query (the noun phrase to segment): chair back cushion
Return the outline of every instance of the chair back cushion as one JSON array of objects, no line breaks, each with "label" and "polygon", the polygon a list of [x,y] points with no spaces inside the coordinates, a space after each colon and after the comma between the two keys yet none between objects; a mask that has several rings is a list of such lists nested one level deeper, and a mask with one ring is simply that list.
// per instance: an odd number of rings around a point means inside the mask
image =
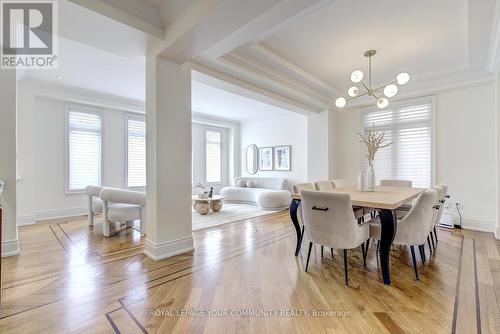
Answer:
[{"label": "chair back cushion", "polygon": [[343,179],[334,179],[329,181],[331,182],[331,183],[334,188],[341,188],[351,186]]},{"label": "chair back cushion", "polygon": [[303,190],[301,194],[303,217],[307,239],[315,243],[330,247],[342,249],[350,249],[358,246],[368,238],[367,229],[359,226],[354,216],[352,206],[350,194],[344,193],[333,193]]},{"label": "chair back cushion", "polygon": [[302,183],[298,184],[294,184],[293,187],[293,191],[295,194],[299,194],[304,190],[311,190],[311,191],[315,190],[315,187],[313,183]]},{"label": "chair back cushion", "polygon": [[412,181],[410,180],[395,180],[387,179],[385,180],[381,180],[380,183],[381,186],[398,187],[407,187],[411,188],[412,186]]},{"label": "chair back cushion", "polygon": [[87,195],[91,196],[95,196],[98,197],[103,187],[99,186],[94,186],[90,185],[86,187],[86,191]]},{"label": "chair back cushion", "polygon": [[320,191],[325,190],[333,189],[334,187],[330,181],[319,181],[314,183],[315,189]]},{"label": "chair back cushion", "polygon": [[113,203],[134,204],[132,205],[146,206],[146,193],[142,192],[113,188],[103,188],[100,193],[101,200],[108,201]]},{"label": "chair back cushion", "polygon": [[287,179],[281,178],[276,178],[256,177],[239,177],[235,179],[236,186],[240,180],[245,183],[248,188],[248,181],[254,181],[254,188],[260,188],[280,190],[287,190],[288,184]]},{"label": "chair back cushion", "polygon": [[437,200],[438,195],[436,189],[429,189],[421,193],[414,205],[403,219],[398,223],[396,236],[394,240],[394,244],[409,245],[421,245],[425,243],[430,230],[430,226],[433,224],[434,212],[435,211],[434,206]]}]

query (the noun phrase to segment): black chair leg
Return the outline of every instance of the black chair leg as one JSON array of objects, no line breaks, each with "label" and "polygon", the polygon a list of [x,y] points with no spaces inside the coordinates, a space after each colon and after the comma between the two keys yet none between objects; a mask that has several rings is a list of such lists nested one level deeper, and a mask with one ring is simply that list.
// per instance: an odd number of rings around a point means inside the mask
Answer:
[{"label": "black chair leg", "polygon": [[432,238],[431,234],[429,234],[428,238],[427,236],[427,241],[430,253],[434,252],[433,251],[431,245],[430,239]]},{"label": "black chair leg", "polygon": [[376,254],[379,255],[380,241],[381,240],[377,240]]},{"label": "black chair leg", "polygon": [[426,261],[425,252],[424,246],[422,245],[417,246],[419,247],[420,254],[423,265],[425,265]]},{"label": "black chair leg", "polygon": [[369,238],[366,242],[365,250],[364,255],[364,266],[366,269],[366,261],[367,255],[369,248],[370,243],[370,239]]},{"label": "black chair leg", "polygon": [[313,244],[314,243],[310,242],[309,247],[307,259],[305,271],[307,272],[310,258],[312,247]]},{"label": "black chair leg", "polygon": [[419,279],[417,265],[415,254],[414,246],[410,246],[412,258],[414,270],[415,272],[415,277],[416,281],[419,281]]},{"label": "black chair leg", "polygon": [[331,256],[333,260],[334,257],[333,248],[331,248]]},{"label": "black chair leg", "polygon": [[348,263],[347,259],[348,254],[347,249],[345,249],[343,250],[344,264],[345,281],[345,285],[348,286]]},{"label": "black chair leg", "polygon": [[365,249],[365,245],[363,242],[361,245],[363,260],[363,266],[366,270],[366,255],[367,249]]},{"label": "black chair leg", "polygon": [[436,247],[438,243],[437,233],[436,226],[434,226],[434,233],[436,241]]},{"label": "black chair leg", "polygon": [[432,244],[433,249],[434,249],[436,248],[435,244],[432,230],[431,229],[430,236],[430,237]]},{"label": "black chair leg", "polygon": [[321,246],[321,257],[323,257],[324,250],[324,246],[322,244]]}]

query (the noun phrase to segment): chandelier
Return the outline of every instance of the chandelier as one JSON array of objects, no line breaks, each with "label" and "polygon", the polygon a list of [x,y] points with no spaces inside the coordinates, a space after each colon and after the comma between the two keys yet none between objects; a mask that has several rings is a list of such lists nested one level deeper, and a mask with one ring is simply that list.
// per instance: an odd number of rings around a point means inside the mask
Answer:
[{"label": "chandelier", "polygon": [[[390,98],[394,96],[398,93],[398,85],[405,85],[409,80],[409,74],[404,72],[397,75],[395,80],[387,84],[374,88],[372,86],[371,61],[371,57],[376,54],[376,50],[369,50],[364,53],[364,56],[369,58],[369,62],[368,85],[367,85],[362,81],[364,76],[362,70],[356,70],[351,73],[351,81],[356,84],[360,83],[364,87],[360,89],[355,84],[347,90],[348,98],[340,97],[335,100],[335,105],[339,108],[345,107],[348,101],[364,96],[371,96],[376,99],[376,103],[378,108],[382,109],[388,106],[389,102],[387,98]],[[382,92],[385,97],[381,97]]]}]

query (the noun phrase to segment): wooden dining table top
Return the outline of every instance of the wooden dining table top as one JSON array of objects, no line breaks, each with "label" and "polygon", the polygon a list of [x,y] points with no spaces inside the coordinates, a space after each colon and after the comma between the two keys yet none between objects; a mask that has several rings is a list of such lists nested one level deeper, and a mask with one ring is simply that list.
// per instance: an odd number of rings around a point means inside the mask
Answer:
[{"label": "wooden dining table top", "polygon": [[[426,188],[391,187],[383,186],[378,186],[374,192],[365,192],[357,191],[355,187],[351,187],[335,188],[327,190],[322,190],[322,192],[337,193],[347,193],[351,195],[352,204],[355,206],[367,207],[381,209],[393,210],[410,201],[418,197]],[[300,194],[293,194],[291,198],[299,200],[301,199]]]}]

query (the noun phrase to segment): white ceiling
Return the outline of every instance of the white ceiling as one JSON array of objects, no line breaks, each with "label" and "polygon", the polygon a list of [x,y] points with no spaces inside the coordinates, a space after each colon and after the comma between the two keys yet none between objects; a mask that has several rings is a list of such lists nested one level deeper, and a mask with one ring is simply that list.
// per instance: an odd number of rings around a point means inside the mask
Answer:
[{"label": "white ceiling", "polygon": [[280,108],[248,98],[222,90],[200,82],[192,81],[192,111],[199,113],[206,114],[217,117],[231,119],[243,122],[251,120],[261,120],[282,117],[291,112]]},{"label": "white ceiling", "polygon": [[369,49],[377,49],[377,54],[373,59],[373,79],[381,83],[393,79],[397,73],[405,71],[415,75],[451,68],[459,68],[468,65],[467,16],[467,0],[428,0],[412,1],[390,0],[337,0],[330,5],[296,22],[285,29],[262,41],[264,47],[295,64],[321,80],[340,89],[346,88],[352,71],[359,68],[367,73],[368,61],[362,54]]}]

